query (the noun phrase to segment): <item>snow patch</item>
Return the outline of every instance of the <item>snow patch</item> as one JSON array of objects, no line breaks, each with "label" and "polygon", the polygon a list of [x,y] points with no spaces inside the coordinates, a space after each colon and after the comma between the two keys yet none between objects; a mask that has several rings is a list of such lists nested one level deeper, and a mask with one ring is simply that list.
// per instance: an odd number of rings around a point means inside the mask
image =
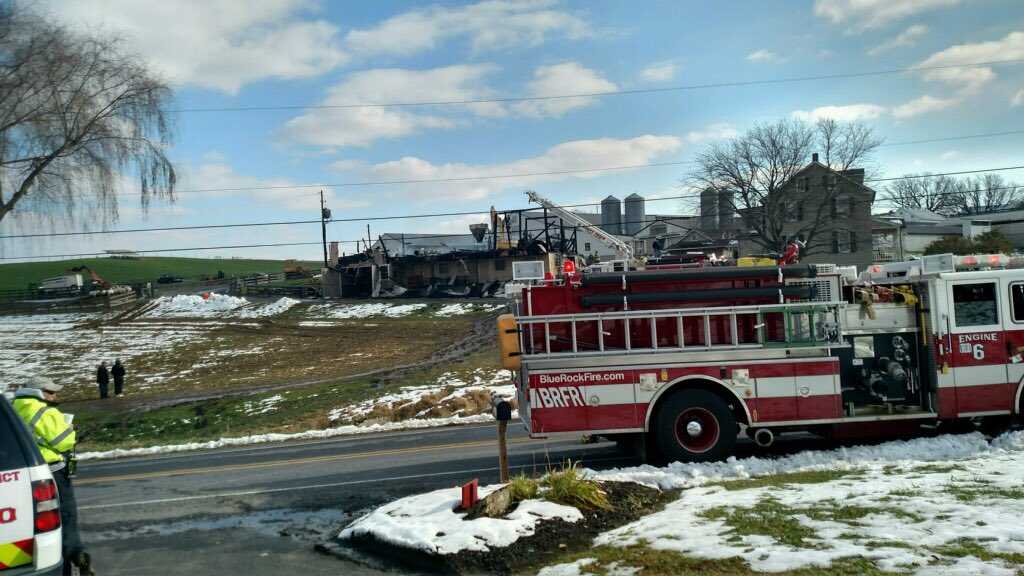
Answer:
[{"label": "snow patch", "polygon": [[155,307],[143,315],[147,317],[194,317],[205,318],[222,316],[226,313],[250,304],[246,299],[211,292],[206,298],[198,295],[178,295],[171,297],[163,296],[154,300]]},{"label": "snow patch", "polygon": [[241,318],[258,318],[274,316],[282,314],[301,302],[298,300],[287,297],[283,297],[272,303],[261,306],[250,308],[245,308],[239,311],[237,316]]},{"label": "snow patch", "polygon": [[357,319],[381,316],[394,318],[407,316],[419,310],[427,308],[428,304],[420,303],[398,305],[386,303],[367,303],[363,304],[342,305],[326,304],[311,306],[309,310],[310,316],[340,319]]},{"label": "snow patch", "polygon": [[331,422],[340,421],[360,421],[375,412],[383,412],[392,413],[419,402],[446,389],[455,388],[448,395],[436,401],[434,405],[440,405],[476,391],[483,391],[491,395],[499,395],[505,397],[515,396],[515,388],[511,381],[512,373],[507,370],[488,370],[479,368],[466,375],[459,375],[453,372],[445,372],[432,384],[402,387],[399,391],[375,398],[329,410],[328,418]]},{"label": "snow patch", "polygon": [[980,433],[960,435],[945,435],[937,437],[888,442],[872,446],[847,447],[825,451],[806,451],[775,459],[753,457],[742,459],[731,457],[723,461],[706,463],[673,463],[665,467],[645,465],[587,473],[599,480],[630,481],[665,490],[691,487],[718,480],[744,478],[808,470],[841,470],[854,469],[871,462],[925,462],[959,460],[974,457],[1000,449],[1019,449],[1024,443],[1024,436],[1014,441],[1015,434],[1003,435],[990,445]]},{"label": "snow patch", "polygon": [[597,562],[595,558],[584,558],[574,562],[547,567],[543,568],[538,572],[537,576],[583,576],[592,574],[582,569]]},{"label": "snow patch", "polygon": [[[558,518],[573,523],[584,518],[576,508],[538,500],[527,500],[520,502],[517,508],[505,518],[479,518],[469,521],[464,520],[465,513],[455,511],[461,500],[461,488],[455,487],[403,498],[381,507],[355,521],[338,535],[343,540],[361,536],[370,536],[382,541],[435,554],[452,554],[465,550],[485,551],[492,547],[502,547],[510,545],[521,537],[532,535],[538,520]],[[498,489],[500,484],[480,489],[481,498]]]},{"label": "snow patch", "polygon": [[468,314],[476,312],[489,312],[506,307],[502,304],[496,304],[452,303],[443,306],[434,312],[434,316],[443,317],[456,316]]}]

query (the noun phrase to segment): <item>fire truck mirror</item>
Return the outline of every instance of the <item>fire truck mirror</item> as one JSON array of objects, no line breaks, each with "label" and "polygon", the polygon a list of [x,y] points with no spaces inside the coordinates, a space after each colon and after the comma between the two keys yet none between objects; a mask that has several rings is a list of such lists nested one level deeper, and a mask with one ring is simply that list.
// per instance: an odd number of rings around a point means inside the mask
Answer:
[{"label": "fire truck mirror", "polygon": [[871,336],[853,337],[853,343],[854,353],[856,358],[875,358],[874,342],[874,338]]},{"label": "fire truck mirror", "polygon": [[494,416],[497,421],[509,421],[512,417],[512,408],[510,403],[506,400],[499,400],[494,403]]}]

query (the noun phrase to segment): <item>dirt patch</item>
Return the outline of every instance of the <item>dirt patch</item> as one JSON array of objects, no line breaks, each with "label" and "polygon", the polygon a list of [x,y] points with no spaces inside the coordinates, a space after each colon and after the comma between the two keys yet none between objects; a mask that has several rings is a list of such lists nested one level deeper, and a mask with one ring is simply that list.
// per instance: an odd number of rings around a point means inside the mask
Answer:
[{"label": "dirt patch", "polygon": [[449,555],[437,555],[399,547],[368,537],[351,540],[351,545],[362,553],[399,563],[408,568],[448,574],[474,575],[479,574],[513,574],[549,564],[568,554],[589,549],[597,535],[637,520],[660,510],[677,496],[677,492],[663,492],[631,482],[606,482],[601,484],[614,504],[614,509],[582,511],[584,518],[574,523],[556,519],[542,521],[537,524],[533,535],[520,538],[510,546],[492,549],[486,552],[466,551]]}]

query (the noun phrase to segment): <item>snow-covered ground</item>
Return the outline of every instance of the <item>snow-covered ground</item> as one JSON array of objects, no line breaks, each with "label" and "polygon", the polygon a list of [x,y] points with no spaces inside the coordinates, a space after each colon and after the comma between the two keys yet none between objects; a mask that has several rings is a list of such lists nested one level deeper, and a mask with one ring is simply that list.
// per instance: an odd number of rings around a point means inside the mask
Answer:
[{"label": "snow-covered ground", "polygon": [[[390,318],[403,318],[415,313],[427,314],[438,318],[493,310],[501,304],[453,303],[376,303],[352,304],[336,303],[308,306],[297,300],[286,297],[260,304],[241,298],[213,293],[204,298],[195,294],[156,298],[147,312],[135,320],[111,323],[117,312],[90,312],[0,315],[0,372],[15,382],[23,375],[42,374],[68,385],[86,387],[92,386],[94,370],[101,361],[110,363],[119,358],[128,365],[132,390],[143,390],[187,374],[180,371],[170,373],[165,369],[140,370],[131,360],[156,352],[171,352],[180,345],[209,344],[209,353],[202,353],[193,368],[214,366],[223,356],[222,343],[210,339],[210,332],[225,325],[259,327],[258,319],[279,317],[300,306],[303,310],[294,316],[306,328],[331,327],[357,319],[378,318],[385,322]],[[237,355],[252,354],[252,349],[226,351]]]},{"label": "snow-covered ground", "polygon": [[[439,377],[436,382],[430,384],[404,387],[397,392],[387,394],[361,402],[333,409],[328,413],[329,421],[360,422],[374,414],[392,414],[428,400],[431,407],[424,407],[412,417],[417,418],[427,418],[431,409],[442,406],[459,404],[455,401],[470,394],[483,392],[489,397],[495,394],[503,396],[513,396],[515,392],[514,386],[511,382],[511,373],[506,370],[487,370],[479,368],[467,375],[461,376],[453,372],[448,372]],[[463,413],[464,410],[454,406],[451,415],[472,415]]]},{"label": "snow-covered ground", "polygon": [[[158,322],[128,322],[106,327],[76,329],[80,322],[103,320],[108,317],[100,313],[69,313],[37,315],[0,315],[0,373],[16,382],[20,375],[42,374],[66,384],[77,381],[91,382],[97,365],[104,360],[110,364],[117,358],[130,365],[131,359],[150,353],[169,350],[176,346],[204,337],[211,327],[200,323],[177,324],[169,325]],[[148,384],[162,380],[158,375],[149,375],[155,377]],[[140,380],[138,384],[143,386],[148,383]]]},{"label": "snow-covered ground", "polygon": [[[1014,575],[1021,566],[1011,566],[999,555],[1024,554],[1024,533],[1019,524],[1024,512],[1024,432],[1011,432],[989,442],[980,434],[943,436],[826,451],[807,451],[777,459],[751,458],[706,464],[675,464],[661,468],[642,466],[586,474],[598,480],[632,481],[665,489],[684,489],[679,499],[662,511],[597,537],[595,545],[623,547],[637,545],[708,559],[743,558],[754,570],[777,571],[800,568],[824,568],[839,558],[862,556],[884,569],[933,574],[939,563],[943,573]],[[339,535],[343,540],[357,534],[442,554],[509,544],[508,536],[531,534],[534,527],[518,518],[507,531],[497,532],[492,519],[466,521],[451,510],[458,493],[441,491],[397,500],[366,515]],[[728,489],[713,482],[807,471],[841,471],[832,479],[814,483]],[[741,524],[744,518],[773,514],[767,531],[788,528],[806,536],[800,543]],[[545,576],[589,573],[586,568],[597,560],[588,559],[543,569]],[[965,555],[963,546],[980,546],[983,552]],[[624,573],[633,573],[630,566],[615,566]],[[534,526],[544,515],[532,517]]]}]

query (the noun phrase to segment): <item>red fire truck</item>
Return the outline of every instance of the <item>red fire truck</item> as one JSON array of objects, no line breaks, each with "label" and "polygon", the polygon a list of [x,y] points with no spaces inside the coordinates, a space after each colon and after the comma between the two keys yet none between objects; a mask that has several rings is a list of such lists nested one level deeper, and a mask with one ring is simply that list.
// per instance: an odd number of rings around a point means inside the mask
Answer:
[{"label": "red fire truck", "polygon": [[642,438],[670,460],[697,461],[720,459],[730,454],[739,433],[746,432],[758,445],[769,446],[777,434],[798,431],[844,437],[893,434],[923,427],[981,425],[994,430],[1006,427],[1021,414],[1024,379],[1024,269],[957,270],[955,257],[944,255],[871,268],[858,277],[855,270],[828,265],[738,266],[589,273],[525,288],[515,302],[515,312],[498,319],[503,362],[515,373],[520,417],[533,437],[597,435],[620,440]]}]

